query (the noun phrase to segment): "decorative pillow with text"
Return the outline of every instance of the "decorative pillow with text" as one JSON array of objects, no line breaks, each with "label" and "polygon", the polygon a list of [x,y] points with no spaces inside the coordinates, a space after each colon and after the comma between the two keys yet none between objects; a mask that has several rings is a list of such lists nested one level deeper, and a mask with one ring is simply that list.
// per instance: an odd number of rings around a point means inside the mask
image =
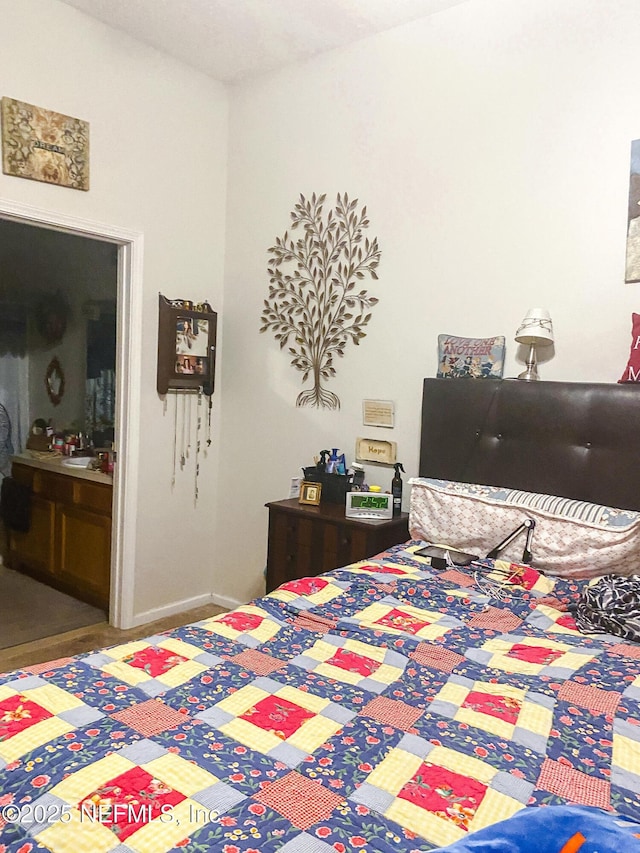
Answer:
[{"label": "decorative pillow with text", "polygon": [[640,382],[640,314],[632,313],[632,336],[631,347],[628,362],[622,376],[617,383]]},{"label": "decorative pillow with text", "polygon": [[501,378],[503,373],[505,342],[505,336],[496,336],[482,339],[476,338],[467,338],[444,334],[440,334],[438,338],[438,365],[437,378]]}]

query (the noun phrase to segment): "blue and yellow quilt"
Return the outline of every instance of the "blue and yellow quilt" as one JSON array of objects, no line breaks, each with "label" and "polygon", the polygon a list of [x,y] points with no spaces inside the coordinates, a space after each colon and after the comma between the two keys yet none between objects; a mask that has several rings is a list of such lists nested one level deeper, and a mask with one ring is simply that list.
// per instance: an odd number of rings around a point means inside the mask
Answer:
[{"label": "blue and yellow quilt", "polygon": [[566,606],[579,598],[581,582],[549,579],[530,569],[497,562],[438,572],[414,552],[422,543],[413,542],[319,577],[296,580],[238,610],[138,641],[0,676],[0,853],[48,850],[57,853],[165,853],[169,851],[240,853],[344,853],[348,851],[410,853],[458,844],[530,807],[590,806],[589,814],[623,818],[633,844],[640,829],[640,647],[612,637],[579,634]]}]

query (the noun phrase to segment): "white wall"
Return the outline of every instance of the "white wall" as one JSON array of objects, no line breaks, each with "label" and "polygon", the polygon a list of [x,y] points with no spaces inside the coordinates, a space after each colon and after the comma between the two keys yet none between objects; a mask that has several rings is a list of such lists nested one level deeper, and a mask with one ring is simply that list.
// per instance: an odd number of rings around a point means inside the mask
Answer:
[{"label": "white wall", "polygon": [[[555,358],[540,368],[544,379],[617,381],[630,348],[630,312],[638,309],[638,285],[623,284],[630,140],[640,137],[636,74],[640,24],[636,0],[471,0],[448,11],[230,90],[53,0],[0,0],[3,33],[0,93],[82,118],[91,122],[91,191],[85,193],[0,175],[0,197],[144,233],[144,326],[142,330],[142,396],[135,613],[140,619],[213,593],[239,602],[263,591],[267,527],[266,501],[286,497],[289,479],[323,447],[339,445],[352,462],[355,438],[364,434],[394,439],[409,477],[417,468],[421,381],[436,370],[436,339],[439,332],[478,336],[505,334],[508,344],[506,376],[520,372],[513,335],[528,306],[543,305],[552,312],[557,339]],[[367,206],[382,252],[379,282],[365,284],[380,299],[361,347],[348,347],[330,387],[343,401],[340,411],[295,408],[302,381],[270,334],[259,335],[261,306],[267,294],[267,250],[289,225],[289,214],[300,193],[345,192]],[[200,499],[193,508],[193,459],[172,488],[173,412],[155,392],[157,293],[211,302],[223,319],[212,450],[201,460]],[[362,398],[393,399],[397,426],[392,432],[361,427]],[[388,487],[391,471],[371,468],[369,479]]]},{"label": "white wall", "polygon": [[17,203],[144,233],[144,322],[138,343],[142,350],[136,574],[133,613],[138,620],[162,614],[164,610],[207,600],[212,589],[211,572],[215,542],[212,520],[217,502],[217,428],[211,451],[201,458],[200,499],[194,509],[194,462],[192,458],[171,489],[174,419],[156,393],[157,307],[159,291],[171,298],[207,300],[222,313],[227,139],[227,94],[223,86],[173,60],[110,29],[56,0],[0,0],[2,31],[2,61],[0,65],[0,94],[90,121],[91,187],[87,193],[0,174],[0,197]]},{"label": "white wall", "polygon": [[[640,133],[637,86],[637,58],[640,22],[636,0],[470,0],[447,11],[235,88],[231,100],[227,257],[225,274],[223,455],[216,588],[241,599],[260,592],[266,548],[266,501],[287,497],[288,480],[322,448],[340,445],[353,460],[355,437],[365,434],[394,439],[408,476],[416,474],[422,377],[436,375],[436,336],[442,332],[472,336],[506,335],[506,377],[522,371],[513,337],[527,308],[539,305],[551,310],[556,336],[555,357],[540,369],[544,379],[615,382],[622,373],[629,352],[631,312],[640,310],[638,285],[623,283],[630,144]],[[341,397],[341,411],[295,408],[302,381],[270,333],[259,335],[261,303],[267,295],[267,250],[289,225],[289,214],[300,193],[308,194],[326,192],[329,202],[345,190],[369,208],[371,236],[378,236],[382,252],[379,281],[363,283],[380,299],[360,348],[349,346],[329,387]],[[362,398],[395,400],[397,427],[392,431],[365,429],[361,422]],[[380,469],[369,477],[388,488],[392,471]]]}]

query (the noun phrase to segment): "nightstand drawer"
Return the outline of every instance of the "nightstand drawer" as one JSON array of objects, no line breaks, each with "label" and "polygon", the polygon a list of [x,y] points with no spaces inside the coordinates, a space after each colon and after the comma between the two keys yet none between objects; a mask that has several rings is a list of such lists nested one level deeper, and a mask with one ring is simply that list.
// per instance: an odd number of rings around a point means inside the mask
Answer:
[{"label": "nightstand drawer", "polygon": [[332,504],[316,506],[300,504],[294,499],[266,504],[269,509],[269,535],[267,561],[267,592],[288,581],[307,576],[314,576],[372,556],[391,546],[408,540],[408,515],[404,514],[395,518],[365,522],[344,517],[344,506]]}]

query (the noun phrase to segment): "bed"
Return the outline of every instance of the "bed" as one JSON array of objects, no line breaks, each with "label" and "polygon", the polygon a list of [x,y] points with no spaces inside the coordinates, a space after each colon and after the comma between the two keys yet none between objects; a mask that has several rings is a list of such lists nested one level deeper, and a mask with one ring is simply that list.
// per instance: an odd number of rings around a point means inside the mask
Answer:
[{"label": "bed", "polygon": [[[139,641],[0,675],[0,853],[28,853],[37,849],[63,853],[163,853],[175,850],[232,853],[326,853],[489,849],[478,845],[490,835],[493,851],[530,849],[578,851],[592,829],[609,838],[598,850],[637,850],[640,820],[640,646],[610,634],[580,634],[567,607],[578,600],[587,581],[572,576],[557,578],[505,559],[437,570],[415,553],[425,541],[413,539],[372,558],[313,578],[300,578],[232,612]],[[537,382],[427,379],[424,384],[420,477],[533,491],[638,511],[640,502],[634,476],[640,465],[640,390],[630,386]]]}]

